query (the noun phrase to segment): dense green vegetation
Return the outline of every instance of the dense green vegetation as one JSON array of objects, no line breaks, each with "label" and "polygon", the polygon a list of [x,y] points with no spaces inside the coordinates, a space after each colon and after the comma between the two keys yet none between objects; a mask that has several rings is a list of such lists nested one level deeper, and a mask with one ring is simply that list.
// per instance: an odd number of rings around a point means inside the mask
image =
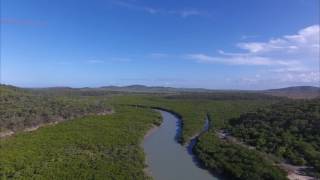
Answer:
[{"label": "dense green vegetation", "polygon": [[[319,99],[307,101],[291,101],[287,99],[277,98],[262,94],[243,92],[175,92],[168,93],[114,92],[98,89],[85,88],[81,89],[63,88],[35,89],[23,89],[6,86],[0,86],[0,132],[8,130],[19,131],[36,125],[70,119],[75,119],[50,127],[45,127],[31,133],[21,133],[14,136],[1,139],[0,154],[0,176],[4,178],[23,178],[35,174],[30,178],[60,178],[88,179],[93,178],[104,179],[143,179],[148,178],[143,174],[144,162],[144,157],[139,144],[143,135],[152,124],[159,124],[159,116],[148,109],[135,108],[136,105],[147,107],[159,107],[175,113],[182,118],[182,130],[180,136],[180,143],[187,143],[191,137],[198,134],[202,129],[207,115],[210,119],[212,129],[201,136],[195,147],[194,151],[207,168],[215,172],[226,174],[230,177],[238,179],[276,179],[285,179],[285,175],[273,162],[266,159],[264,152],[271,153],[294,164],[302,164],[314,166],[319,170],[319,153],[320,141],[318,129],[319,125]],[[220,129],[227,130],[242,141],[252,146],[256,146],[256,150],[250,149],[235,143],[217,138],[216,132]],[[107,113],[114,109],[114,114],[106,116],[100,116]],[[87,115],[92,115],[84,118],[78,118]]]},{"label": "dense green vegetation", "polygon": [[238,137],[244,142],[250,145],[255,146],[258,150],[274,154],[296,165],[307,165],[315,167],[319,177],[320,175],[320,130],[319,132],[320,124],[320,99],[315,99],[313,100],[287,101],[273,105],[268,108],[260,109],[255,112],[244,114],[237,118],[231,120],[228,129],[232,135]]},{"label": "dense green vegetation", "polygon": [[181,137],[181,142],[188,142],[188,139],[198,132],[200,132],[203,127],[205,116],[208,115],[213,123],[212,130],[202,135],[194,150],[199,159],[202,161],[205,167],[216,173],[221,173],[231,178],[240,179],[286,179],[286,173],[278,167],[274,165],[274,162],[266,160],[264,155],[255,150],[250,150],[246,148],[230,142],[226,142],[216,138],[215,129],[218,129],[228,127],[230,119],[240,116],[242,113],[256,110],[260,107],[266,107],[278,101],[272,98],[270,99],[247,100],[250,98],[242,98],[231,100],[206,100],[208,95],[205,95],[204,98],[197,96],[194,100],[192,97],[186,98],[173,98],[170,94],[170,97],[128,96],[114,97],[113,101],[122,104],[132,104],[159,107],[175,112],[181,116],[183,121],[183,127]]},{"label": "dense green vegetation", "polygon": [[[180,142],[185,143],[193,136],[201,131],[205,122],[205,119],[207,114],[214,119],[215,127],[223,127],[228,124],[227,121],[231,118],[239,116],[241,113],[246,112],[257,109],[259,107],[263,107],[273,103],[276,99],[254,100],[243,100],[242,98],[231,100],[206,100],[208,94],[202,98],[197,97],[196,99],[186,98],[188,99],[173,98],[170,96],[159,96],[142,95],[138,96],[116,96],[112,97],[109,101],[114,104],[140,105],[154,107],[159,107],[177,113],[182,119],[182,126],[183,126],[180,138]],[[216,96],[213,93],[212,96]]]},{"label": "dense green vegetation", "polygon": [[204,109],[200,106],[199,107],[200,102],[190,101],[171,101],[164,99],[160,97],[144,96],[122,96],[120,97],[113,97],[112,102],[121,104],[136,105],[140,105],[152,107],[159,107],[173,112],[179,115],[183,119],[182,124],[183,128],[180,136],[179,137],[180,142],[183,143],[187,142],[192,136],[201,131],[202,128],[205,121],[205,117],[206,113]]},{"label": "dense green vegetation", "polygon": [[212,171],[218,173],[223,174],[228,177],[236,179],[253,179],[257,180],[261,179],[270,180],[277,180],[286,179],[286,173],[282,171],[277,167],[273,165],[272,161],[269,161],[256,151],[254,150],[250,150],[244,147],[231,143],[225,141],[221,141],[216,135],[215,131],[209,131],[200,137],[198,141],[197,145],[194,151],[199,158],[204,164],[208,168]]},{"label": "dense green vegetation", "polygon": [[0,178],[5,179],[102,179],[147,179],[142,169],[145,167],[144,160],[144,154],[140,146],[140,143],[144,135],[151,125],[160,123],[160,116],[153,111],[146,109],[142,109],[118,107],[115,114],[104,116],[90,116],[61,123],[51,127],[45,127],[31,133],[23,133],[10,137],[1,140],[0,149]]},{"label": "dense green vegetation", "polygon": [[107,113],[111,111],[111,107],[107,106],[105,102],[99,99],[91,97],[81,97],[59,96],[51,96],[42,94],[38,94],[35,92],[7,86],[0,86],[0,132],[9,130],[14,131],[19,131],[29,127],[35,126],[40,124],[47,123],[80,117],[85,115],[92,114],[103,114]]}]

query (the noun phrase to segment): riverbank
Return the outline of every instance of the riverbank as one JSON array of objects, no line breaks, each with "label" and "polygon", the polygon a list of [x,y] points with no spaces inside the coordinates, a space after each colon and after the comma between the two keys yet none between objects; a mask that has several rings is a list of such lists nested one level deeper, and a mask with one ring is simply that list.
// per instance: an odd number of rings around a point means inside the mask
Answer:
[{"label": "riverbank", "polygon": [[[143,144],[146,140],[149,137],[158,130],[161,125],[160,126],[152,125],[152,127],[148,130],[144,136],[143,141],[142,141],[140,146],[142,147],[140,148],[143,148]],[[146,167],[143,170],[146,176],[148,177],[152,177],[152,173],[147,164],[147,157],[145,154],[145,163]]]}]

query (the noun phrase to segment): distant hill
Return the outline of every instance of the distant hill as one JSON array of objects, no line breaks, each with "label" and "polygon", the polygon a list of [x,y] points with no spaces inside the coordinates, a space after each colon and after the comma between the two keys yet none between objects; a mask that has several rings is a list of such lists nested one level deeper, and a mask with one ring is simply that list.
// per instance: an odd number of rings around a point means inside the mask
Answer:
[{"label": "distant hill", "polygon": [[15,96],[19,96],[24,95],[27,91],[25,89],[10,85],[8,85],[0,84],[0,96],[10,95]]},{"label": "distant hill", "polygon": [[59,95],[73,94],[84,95],[105,95],[115,93],[168,93],[168,94],[185,93],[189,94],[195,93],[199,94],[214,93],[217,95],[220,93],[244,93],[272,95],[272,96],[285,97],[296,99],[308,99],[320,97],[320,88],[312,86],[296,86],[277,89],[273,89],[257,91],[253,90],[216,90],[200,88],[179,88],[156,86],[135,85],[123,86],[106,86],[94,88],[85,87],[83,88],[59,87],[37,88],[19,88],[14,86],[6,85],[0,85],[2,90],[7,89],[5,90],[24,91],[33,90],[33,92],[54,94]]},{"label": "distant hill", "polygon": [[293,87],[289,87],[277,89],[272,89],[263,91],[263,93],[270,95],[277,96],[292,98],[297,99],[308,99],[320,97],[320,89],[319,87],[309,86],[295,86]]},{"label": "distant hill", "polygon": [[214,90],[203,89],[201,88],[180,88],[166,87],[154,86],[136,85],[131,85],[129,86],[106,86],[98,88],[98,89],[105,90],[113,91],[132,92],[140,92],[159,93],[164,93],[181,92],[210,92]]},{"label": "distant hill", "polygon": [[231,92],[235,93],[238,92],[246,93],[244,92],[251,93],[261,93],[275,96],[292,98],[297,99],[309,99],[313,98],[320,97],[320,89],[319,87],[307,86],[299,86],[289,87],[278,89],[274,89],[259,91],[237,90],[216,90],[200,88],[183,88],[163,87],[157,86],[153,87],[141,85],[132,85],[128,86],[108,86],[97,88],[101,90],[114,91],[130,92],[157,93],[190,93],[222,93]]}]

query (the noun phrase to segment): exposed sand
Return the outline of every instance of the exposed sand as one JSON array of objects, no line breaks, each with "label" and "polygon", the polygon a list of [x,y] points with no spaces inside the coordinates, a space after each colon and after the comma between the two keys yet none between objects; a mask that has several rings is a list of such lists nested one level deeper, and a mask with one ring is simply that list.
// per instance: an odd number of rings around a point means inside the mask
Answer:
[{"label": "exposed sand", "polygon": [[288,174],[288,179],[293,180],[314,180],[315,178],[308,176],[304,175],[303,172],[306,168],[309,168],[305,166],[295,166],[290,164],[284,163],[282,163],[278,165],[280,166],[280,167],[285,170]]},{"label": "exposed sand", "polygon": [[290,173],[292,174],[288,174],[288,176],[287,176],[289,180],[314,180],[316,179],[309,176],[305,176],[294,173]]}]

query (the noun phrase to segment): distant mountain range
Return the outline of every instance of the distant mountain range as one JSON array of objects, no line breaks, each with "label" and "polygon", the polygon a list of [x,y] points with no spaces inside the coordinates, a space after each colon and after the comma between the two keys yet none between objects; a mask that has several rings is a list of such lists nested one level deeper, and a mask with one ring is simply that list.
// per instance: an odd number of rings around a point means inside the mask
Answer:
[{"label": "distant mountain range", "polygon": [[172,93],[174,92],[179,93],[177,92],[184,93],[182,92],[190,93],[194,92],[199,93],[205,93],[226,92],[255,92],[276,96],[292,98],[298,99],[305,98],[307,99],[312,98],[320,97],[320,89],[319,87],[309,86],[298,86],[282,88],[278,89],[274,89],[258,91],[236,90],[214,90],[199,88],[183,88],[161,87],[152,87],[141,85],[133,85],[129,86],[108,86],[97,88],[100,89],[112,91],[134,92],[139,92],[160,93]]},{"label": "distant mountain range", "polygon": [[[213,90],[201,88],[180,88],[166,87],[156,86],[134,85],[128,86],[106,86],[94,88],[85,87],[83,88],[57,87],[39,88],[31,88],[37,90],[44,90],[48,92],[88,92],[97,91],[102,93],[110,91],[117,92],[123,92],[146,93],[213,93],[234,92],[261,93],[275,96],[292,98],[296,99],[307,98],[305,99],[320,97],[320,88],[312,86],[299,86],[289,87],[277,89],[262,90],[258,91],[240,90]],[[6,87],[16,88],[17,87],[11,86]]]},{"label": "distant mountain range", "polygon": [[312,98],[320,97],[320,89],[319,87],[309,86],[296,86],[294,87],[289,87],[277,89],[273,89],[262,91],[266,94],[270,94],[269,95],[285,97],[298,99],[305,98],[309,99]]},{"label": "distant mountain range", "polygon": [[180,88],[166,87],[162,87],[158,86],[152,87],[141,85],[132,85],[128,86],[108,86],[97,88],[100,89],[114,91],[118,91],[139,92],[203,92],[207,93],[214,92],[235,92],[239,91],[244,92],[261,92],[267,94],[278,96],[284,96],[294,98],[310,97],[314,98],[315,97],[320,96],[320,89],[319,87],[309,86],[296,86],[277,89],[272,89],[259,91],[239,90],[213,90],[201,88]]},{"label": "distant mountain range", "polygon": [[237,90],[213,90],[201,88],[181,88],[165,87],[155,86],[157,87],[152,87],[141,85],[132,85],[128,86],[104,86],[97,89],[113,91],[132,92],[139,92],[160,93],[172,93],[176,92],[176,93],[180,92],[181,93],[186,92],[186,93],[190,92],[205,93],[226,92],[255,92],[276,96],[285,97],[298,99],[303,98],[308,98],[306,99],[320,97],[320,89],[319,87],[309,86],[296,86],[276,89],[272,89],[259,91]]},{"label": "distant mountain range", "polygon": [[178,88],[168,87],[154,86],[136,85],[131,85],[129,86],[106,86],[98,88],[99,89],[114,91],[134,92],[155,92],[159,93],[174,92],[210,92],[214,90],[205,89],[201,88]]}]

